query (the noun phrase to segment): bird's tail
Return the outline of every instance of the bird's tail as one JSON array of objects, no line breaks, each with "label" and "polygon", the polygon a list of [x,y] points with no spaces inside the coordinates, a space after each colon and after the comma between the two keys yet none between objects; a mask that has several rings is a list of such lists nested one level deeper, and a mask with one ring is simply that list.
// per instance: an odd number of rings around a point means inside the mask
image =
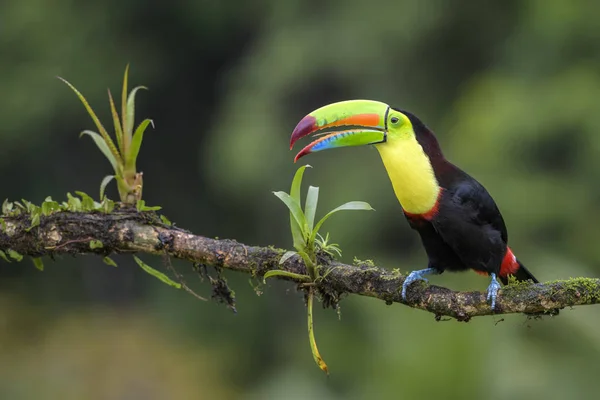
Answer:
[{"label": "bird's tail", "polygon": [[[539,282],[525,267],[519,260],[516,260],[518,264],[519,268],[512,274],[518,281],[525,281],[530,280],[534,282],[535,283],[539,283]],[[506,285],[508,284],[508,277],[506,276],[501,276],[500,278],[503,284]]]}]

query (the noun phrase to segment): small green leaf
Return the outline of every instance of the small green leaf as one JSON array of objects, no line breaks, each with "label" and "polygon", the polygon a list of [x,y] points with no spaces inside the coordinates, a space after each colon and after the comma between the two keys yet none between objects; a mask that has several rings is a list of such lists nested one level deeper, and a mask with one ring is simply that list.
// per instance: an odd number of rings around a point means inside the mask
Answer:
[{"label": "small green leaf", "polygon": [[[306,247],[306,240],[310,233],[302,224],[297,222],[292,214],[290,216],[290,228],[293,240],[293,245],[295,249]],[[304,173],[307,168],[313,168],[309,165],[305,165],[298,168],[293,179],[290,191],[290,197],[296,200],[299,205],[301,204],[301,185]]]},{"label": "small green leaf", "polygon": [[0,218],[0,224],[2,231],[6,231],[7,227],[6,223],[4,219],[5,218]]},{"label": "small green leaf", "polygon": [[80,200],[91,199],[91,198],[87,193],[80,191],[75,191],[75,194],[79,196],[82,199]]},{"label": "small green leaf", "polygon": [[102,209],[106,214],[110,213],[114,210],[115,204],[115,202],[105,197],[102,201],[101,204]]},{"label": "small green leaf", "polygon": [[[134,121],[135,117],[135,97],[138,90],[143,89],[147,90],[147,87],[142,86],[138,86],[131,90],[129,94],[127,102],[126,120],[127,122],[125,129],[130,135],[133,130]],[[130,139],[131,141],[131,136]]]},{"label": "small green leaf", "polygon": [[32,203],[24,199],[22,199],[22,200],[23,205],[24,203],[25,209],[28,213],[32,213],[35,210],[39,208],[40,207],[38,207]]},{"label": "small green leaf", "polygon": [[42,259],[39,257],[35,258],[32,258],[33,263],[36,268],[41,271],[45,270],[44,269],[44,265]]},{"label": "small green leaf", "polygon": [[290,191],[290,196],[296,200],[300,205],[301,201],[301,185],[304,173],[306,168],[313,168],[309,165],[304,165],[299,168],[296,172],[293,179]]},{"label": "small green leaf", "polygon": [[23,256],[19,253],[14,250],[10,249],[8,249],[7,252],[10,257],[15,260],[19,262],[22,260]]},{"label": "small green leaf", "polygon": [[286,261],[293,256],[297,254],[297,252],[295,251],[288,251],[284,253],[279,262],[280,265],[284,263]]},{"label": "small green leaf", "polygon": [[306,220],[303,212],[299,204],[296,200],[286,193],[282,191],[272,192],[282,201],[283,201],[288,208],[293,218],[300,228],[302,236],[302,238],[306,237]]},{"label": "small green leaf", "polygon": [[94,201],[90,196],[83,192],[79,191],[75,191],[75,195],[76,194],[81,197],[81,206],[83,211],[92,211],[94,208]]},{"label": "small green leaf", "polygon": [[117,144],[120,151],[123,156],[125,154],[123,146],[123,132],[119,118],[118,112],[117,111],[115,105],[110,89],[108,89],[108,94],[111,113],[113,119],[113,123],[115,130],[115,135],[117,139]]},{"label": "small green leaf", "polygon": [[119,171],[118,166],[117,158],[113,155],[104,139],[97,133],[89,130],[85,130],[81,132],[80,137],[84,135],[89,135],[93,139],[97,146],[109,161],[113,167],[113,168],[116,173]]},{"label": "small green leaf", "polygon": [[160,218],[162,222],[166,225],[171,226],[172,224],[172,222],[164,215],[160,215]]},{"label": "small green leaf", "polygon": [[131,137],[131,131],[127,131],[127,105],[128,83],[128,78],[129,64],[127,64],[124,74],[123,81],[122,89],[121,104],[122,130],[127,138],[130,139]]},{"label": "small green leaf", "polygon": [[167,284],[176,288],[180,289],[182,285],[172,280],[167,276],[161,272],[158,271],[149,266],[136,256],[134,255],[133,257],[137,264],[148,273],[153,276]]},{"label": "small green leaf", "polygon": [[142,211],[145,206],[145,200],[141,199],[136,202],[136,209],[138,212]]},{"label": "small green leaf", "polygon": [[53,212],[60,211],[61,209],[59,202],[53,201],[51,197],[47,197],[43,203],[42,202],[41,209],[42,215],[46,215],[45,216],[49,215]]},{"label": "small green leaf", "polygon": [[108,265],[112,266],[117,267],[117,265],[115,261],[110,258],[110,257],[107,256],[103,258],[103,262]]},{"label": "small green leaf", "polygon": [[[290,228],[294,245],[294,248],[299,249],[306,246],[306,240],[310,232],[297,222],[292,214],[290,212]],[[300,197],[300,190],[302,186],[302,178],[307,167],[308,168],[313,168],[308,164],[302,166],[296,170],[290,191],[290,196],[300,204],[302,203]]]},{"label": "small green leaf", "polygon": [[324,222],[331,216],[337,212],[345,210],[374,210],[368,203],[360,201],[353,201],[344,204],[332,210],[323,217],[317,224],[312,232],[311,236],[309,240],[311,243],[315,241],[316,235]]},{"label": "small green leaf", "polygon": [[318,201],[319,187],[309,186],[306,199],[305,208],[306,219],[308,228],[307,229],[308,232],[312,232],[317,206]]},{"label": "small green leaf", "polygon": [[60,77],[57,77],[69,86],[73,90],[84,106],[92,119],[105,142],[106,145],[110,153],[112,153],[114,159],[118,159],[119,155],[118,151],[103,125],[101,123],[91,107],[85,98],[74,86],[64,79]]},{"label": "small green leaf", "polygon": [[24,230],[29,232],[31,229],[37,226],[39,226],[40,222],[41,209],[40,211],[34,212],[32,214],[31,221],[31,225],[27,228]]},{"label": "small green leaf", "polygon": [[154,122],[150,119],[146,119],[140,123],[136,129],[132,139],[131,146],[126,157],[126,168],[130,168],[133,169],[135,165],[140,149],[143,139],[143,135],[149,124],[151,124],[154,129]]},{"label": "small green leaf", "polygon": [[11,262],[4,251],[0,250],[0,258],[1,258],[6,261],[6,262],[11,263]]},{"label": "small green leaf", "polygon": [[266,272],[263,277],[263,283],[266,283],[266,279],[276,276],[281,276],[293,279],[297,281],[304,282],[310,282],[310,278],[308,275],[304,275],[290,272],[283,270],[272,270],[267,272]]},{"label": "small green leaf", "polygon": [[106,175],[101,182],[100,189],[100,199],[102,202],[103,198],[104,200],[105,190],[108,184],[111,181],[115,178],[115,175]]},{"label": "small green leaf", "polygon": [[103,248],[104,247],[102,241],[98,240],[91,240],[89,244],[90,249],[94,250],[95,249]]},{"label": "small green leaf", "polygon": [[8,215],[13,209],[13,203],[8,201],[8,199],[5,199],[2,205],[2,214],[4,215]]},{"label": "small green leaf", "polygon": [[81,201],[79,198],[72,196],[68,191],[67,195],[68,201],[68,207],[69,211],[79,212],[82,211],[82,206]]},{"label": "small green leaf", "polygon": [[315,239],[315,244],[323,251],[327,253],[333,257],[336,252],[340,258],[342,255],[341,249],[340,249],[338,244],[333,243],[329,243],[329,233],[327,233],[325,238],[319,233],[317,233],[317,237]]},{"label": "small green leaf", "polygon": [[147,206],[145,205],[145,201],[142,199],[141,199],[136,202],[136,207],[137,211],[141,212],[144,211],[156,211],[162,209],[162,207],[160,206]]}]

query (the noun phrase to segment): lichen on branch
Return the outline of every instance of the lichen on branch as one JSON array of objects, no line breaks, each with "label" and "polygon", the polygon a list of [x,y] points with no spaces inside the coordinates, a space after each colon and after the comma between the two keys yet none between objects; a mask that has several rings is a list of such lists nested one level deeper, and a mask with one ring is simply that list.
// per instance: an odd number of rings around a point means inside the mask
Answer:
[{"label": "lichen on branch", "polygon": [[[282,264],[278,263],[286,250],[269,247],[251,246],[227,239],[219,240],[197,235],[166,223],[152,211],[139,211],[134,208],[115,210],[109,213],[60,211],[39,216],[39,221],[32,227],[31,216],[26,213],[15,216],[2,216],[0,235],[0,250],[8,255],[15,254],[37,258],[62,254],[82,255],[93,254],[105,257],[113,253],[142,253],[172,257],[199,264],[246,273],[259,277],[272,270],[282,270],[301,275],[307,274],[304,262],[297,256],[290,257]],[[398,303],[431,312],[438,318],[445,316],[464,321],[476,316],[516,313],[532,314],[549,312],[553,309],[600,303],[600,278],[577,278],[537,284],[529,283],[518,283],[507,286],[500,290],[495,313],[491,310],[483,292],[460,292],[420,282],[411,285],[406,301],[402,301],[399,290],[406,276],[397,270],[391,271],[368,263],[344,264],[334,260],[329,255],[321,255],[318,260],[323,272],[321,279],[313,284],[327,305],[335,305],[343,295],[353,294],[377,298],[389,304]],[[294,281],[288,276],[278,276],[274,278]]]}]

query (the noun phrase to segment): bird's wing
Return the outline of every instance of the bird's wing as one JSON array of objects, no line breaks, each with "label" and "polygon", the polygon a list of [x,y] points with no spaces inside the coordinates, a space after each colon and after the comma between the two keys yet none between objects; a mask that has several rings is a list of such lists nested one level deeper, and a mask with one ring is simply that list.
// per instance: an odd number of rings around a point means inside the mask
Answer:
[{"label": "bird's wing", "polygon": [[438,214],[431,221],[435,229],[445,242],[450,246],[465,265],[470,268],[498,273],[506,249],[507,237],[507,231],[503,218],[494,201],[485,188],[475,180],[468,179],[459,183],[445,193],[446,198],[440,202]]}]

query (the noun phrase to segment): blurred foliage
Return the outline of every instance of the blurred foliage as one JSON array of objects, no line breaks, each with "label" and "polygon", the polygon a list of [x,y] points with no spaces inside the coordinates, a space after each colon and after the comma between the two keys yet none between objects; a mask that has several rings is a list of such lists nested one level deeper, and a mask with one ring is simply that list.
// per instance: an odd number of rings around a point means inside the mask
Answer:
[{"label": "blurred foliage", "polygon": [[0,299],[2,318],[0,325],[0,346],[3,356],[0,362],[1,381],[0,396],[7,399],[39,398],[84,399],[97,399],[142,398],[146,399],[187,398],[202,398],[207,395],[213,398],[231,398],[235,391],[227,382],[221,371],[223,365],[218,360],[220,355],[206,347],[199,347],[188,339],[183,339],[147,316],[143,310],[123,310],[120,314],[98,307],[74,310],[62,317],[46,322],[43,331],[39,329],[40,320],[44,318],[40,313],[9,296]]},{"label": "blurred foliage", "polygon": [[[38,202],[76,190],[94,194],[101,178],[111,172],[102,155],[75,135],[89,126],[89,119],[55,76],[64,76],[85,94],[102,120],[111,120],[104,90],[120,83],[123,65],[132,63],[131,85],[143,83],[151,90],[137,102],[138,112],[155,120],[157,131],[147,136],[136,167],[144,173],[144,197],[181,226],[207,236],[229,237],[249,243],[291,248],[287,212],[270,192],[287,186],[297,167],[288,148],[290,131],[306,113],[328,102],[352,98],[378,99],[415,113],[436,132],[447,157],[480,180],[497,200],[509,227],[511,247],[540,280],[600,274],[600,227],[594,220],[600,205],[599,120],[595,115],[600,84],[600,32],[595,2],[526,0],[468,2],[371,0],[217,2],[208,0],[161,3],[107,1],[90,3],[62,0],[53,2],[4,0],[0,17],[0,88],[0,171],[5,197]],[[107,268],[100,259],[84,257],[46,262],[44,273],[25,263],[0,264],[0,347],[0,393],[3,398],[211,398],[424,398],[555,399],[592,397],[600,388],[595,372],[600,349],[600,309],[594,307],[565,310],[558,318],[526,322],[523,316],[478,319],[467,324],[437,323],[426,313],[363,298],[348,298],[341,303],[341,320],[331,311],[315,310],[320,349],[332,373],[326,380],[314,366],[307,348],[303,298],[290,284],[270,282],[259,298],[247,276],[227,275],[239,304],[235,316],[220,304],[200,302],[147,276],[129,259],[116,258],[119,268]],[[375,150],[365,148],[340,150],[311,156],[311,184],[327,190],[319,201],[326,210],[353,197],[369,202],[377,212],[349,214],[330,223],[328,229],[344,251],[344,261],[369,258],[390,268],[421,269],[426,261],[417,236],[408,228]],[[457,289],[484,290],[488,280],[469,273],[435,276],[431,282]],[[208,283],[197,281],[199,293],[209,293]],[[175,263],[180,272],[191,268]]]}]

